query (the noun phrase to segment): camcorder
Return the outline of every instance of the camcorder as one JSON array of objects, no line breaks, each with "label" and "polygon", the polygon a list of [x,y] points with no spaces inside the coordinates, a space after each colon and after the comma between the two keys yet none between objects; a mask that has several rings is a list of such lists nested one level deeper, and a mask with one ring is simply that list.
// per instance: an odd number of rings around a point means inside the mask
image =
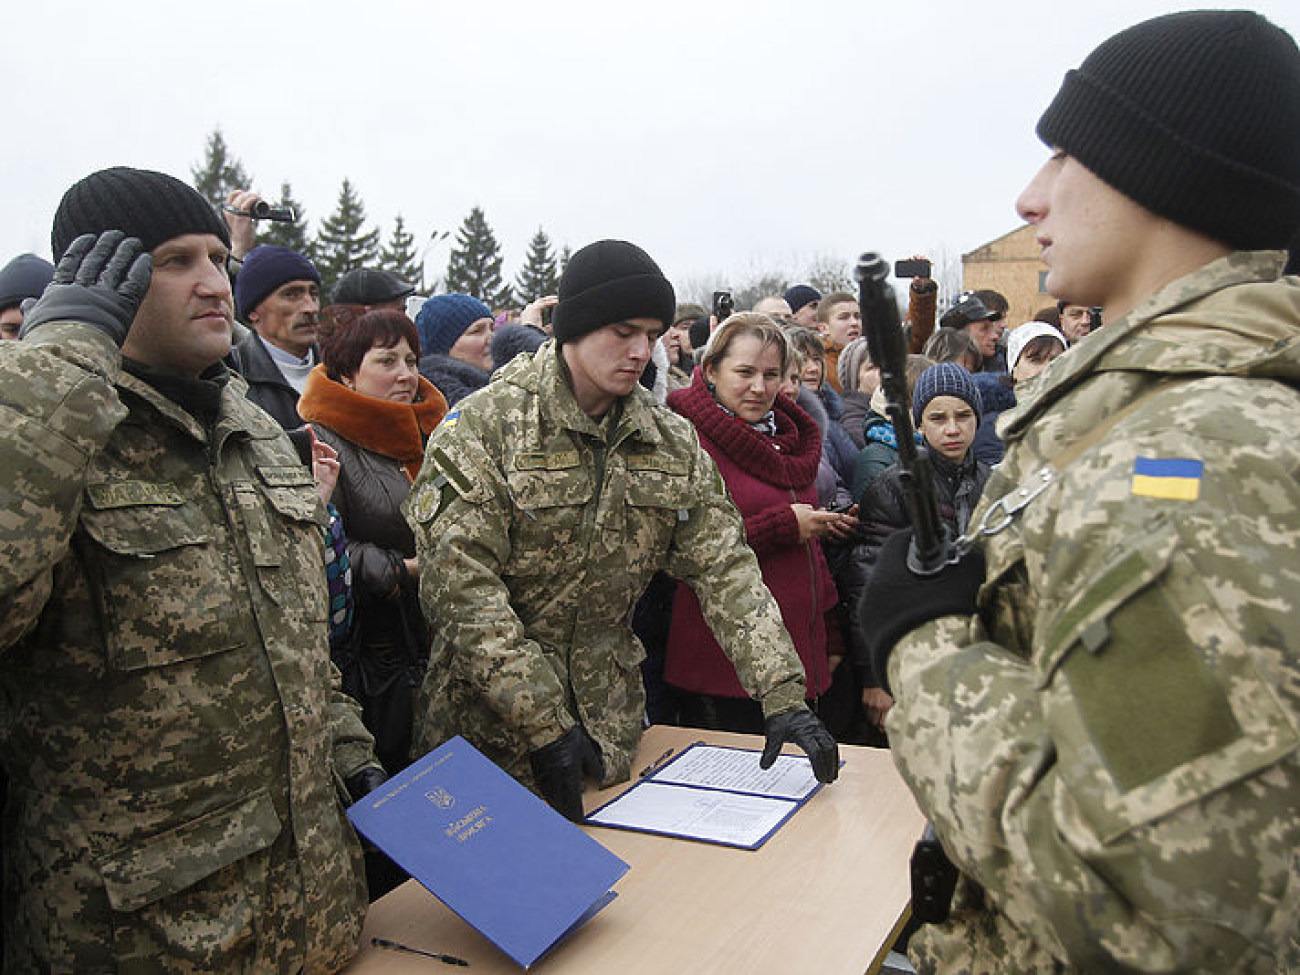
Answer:
[{"label": "camcorder", "polygon": [[287,206],[276,206],[264,200],[256,200],[249,209],[241,209],[227,205],[223,205],[222,209],[236,216],[245,216],[255,220],[267,220],[277,222],[294,222],[295,214],[292,208]]},{"label": "camcorder", "polygon": [[713,294],[712,313],[719,325],[734,313],[734,301],[730,291],[715,291]]}]

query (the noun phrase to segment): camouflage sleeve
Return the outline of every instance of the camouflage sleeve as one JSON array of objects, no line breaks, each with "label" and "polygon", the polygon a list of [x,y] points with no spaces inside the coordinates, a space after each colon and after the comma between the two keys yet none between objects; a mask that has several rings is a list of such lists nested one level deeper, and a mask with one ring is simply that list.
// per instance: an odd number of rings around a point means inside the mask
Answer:
[{"label": "camouflage sleeve", "polygon": [[[436,431],[407,503],[422,571],[419,584],[421,604],[438,637],[430,667],[448,667],[452,680],[468,682],[500,719],[534,750],[557,739],[573,725],[562,684],[536,641],[529,638],[511,603],[510,593],[502,574],[510,558],[511,499],[503,473],[483,443],[493,441],[492,433],[475,431],[473,418],[464,413]],[[436,659],[440,651],[449,659]]]},{"label": "camouflage sleeve", "polygon": [[23,340],[0,342],[0,456],[0,548],[7,554],[0,561],[0,649],[9,647],[35,624],[50,594],[53,567],[62,559],[79,516],[86,471],[126,413],[112,385],[121,358],[110,340],[94,329],[71,322],[56,322],[38,328]]},{"label": "camouflage sleeve", "polygon": [[354,698],[343,691],[341,674],[331,661],[330,666],[329,712],[328,719],[332,745],[332,760],[335,771],[346,780],[367,766],[380,766],[375,754],[373,737],[363,724],[361,706]]},{"label": "camouflage sleeve", "polygon": [[766,716],[804,705],[806,676],[775,601],[763,581],[754,550],[747,544],[743,522],[710,455],[697,448],[691,476],[697,501],[675,532],[666,571],[689,584],[698,597],[705,620],[736,669],[737,676],[748,694],[761,702]]},{"label": "camouflage sleeve", "polygon": [[[1244,957],[1294,960],[1300,923],[1300,635],[1295,625],[1300,569],[1294,553],[1300,538],[1300,466],[1294,442],[1300,395],[1272,382],[1248,389],[1225,379],[1219,396],[1157,400],[1114,437],[1073,465],[1017,527],[990,540],[990,580],[980,597],[985,620],[940,619],[901,640],[889,664],[897,700],[887,724],[894,758],[955,863],[985,889],[999,925],[1009,922],[1059,959],[1084,970],[1229,970]],[[999,604],[998,594],[1025,585],[1036,597],[1027,632],[1011,623],[1017,609]],[[1028,659],[988,640],[989,631],[1025,641]],[[1183,484],[1147,482],[1143,470],[1181,472]],[[964,928],[970,938],[987,936],[988,923]],[[1145,466],[1139,459],[1186,461]],[[1240,423],[1244,403],[1253,424]]]}]

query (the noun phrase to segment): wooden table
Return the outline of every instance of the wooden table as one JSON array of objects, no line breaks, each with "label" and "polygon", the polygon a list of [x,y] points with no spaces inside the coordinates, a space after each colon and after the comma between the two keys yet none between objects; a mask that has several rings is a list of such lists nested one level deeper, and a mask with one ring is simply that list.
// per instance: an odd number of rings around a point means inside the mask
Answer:
[{"label": "wooden table", "polygon": [[[886,751],[841,745],[842,768],[837,783],[822,789],[757,852],[608,828],[583,828],[632,867],[616,886],[617,899],[539,961],[530,971],[545,975],[767,975],[856,975],[877,971],[906,914],[909,897],[908,859],[925,823]],[[424,957],[372,947],[369,939],[380,936],[414,947],[448,953],[470,961],[471,975],[518,975],[519,966],[412,880],[372,905],[363,932],[363,950],[346,970],[349,975],[369,973],[451,973],[459,969]],[[640,770],[671,748],[679,750],[694,741],[761,749],[760,737],[656,725],[645,733],[634,769]],[[590,811],[630,786],[586,793],[584,806]]]}]

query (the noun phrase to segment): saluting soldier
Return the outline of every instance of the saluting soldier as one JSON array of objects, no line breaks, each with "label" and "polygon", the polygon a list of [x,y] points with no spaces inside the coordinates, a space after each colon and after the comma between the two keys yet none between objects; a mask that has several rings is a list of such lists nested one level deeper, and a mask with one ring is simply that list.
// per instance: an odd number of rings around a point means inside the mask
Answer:
[{"label": "saluting soldier", "polygon": [[367,901],[360,845],[343,812],[346,779],[358,795],[383,778],[355,703],[343,694],[329,659],[322,534],[327,517],[308,470],[276,423],[244,397],[246,385],[220,363],[230,346],[233,321],[226,226],[194,189],[162,173],[116,167],[89,175],[67,191],[55,216],[51,245],[60,259],[53,283],[24,317],[22,340],[0,345],[0,685],[5,699],[0,754],[11,785],[4,825],[5,971],[329,972],[341,967],[355,954]]},{"label": "saluting soldier", "polygon": [[886,724],[896,761],[961,876],[951,916],[913,936],[911,952],[919,972],[1279,972],[1300,970],[1300,426],[1300,278],[1282,276],[1287,241],[1300,225],[1300,54],[1292,37],[1253,12],[1199,11],[1157,17],[1109,38],[1071,71],[1037,127],[1053,154],[1017,201],[1020,214],[1036,228],[1052,295],[1072,304],[1101,307],[1106,326],[1050,364],[998,426],[1008,453],[987,484],[973,526],[988,516],[983,547],[929,580],[910,576],[896,542],[874,577],[862,604],[896,701]]},{"label": "saluting soldier", "polygon": [[632,608],[659,568],[691,585],[747,692],[764,706],[769,765],[784,740],[795,741],[809,754],[818,778],[829,783],[837,775],[838,753],[833,739],[805,705],[804,671],[720,477],[689,423],[657,404],[639,382],[657,336],[673,321],[674,289],[648,254],[626,241],[603,240],[575,252],[561,278],[553,322],[554,340],[512,361],[488,387],[465,399],[432,436],[408,505],[422,567],[421,600],[437,634],[415,718],[417,746],[426,751],[459,732],[571,819],[581,819],[584,773],[604,786],[627,779],[642,730],[644,695],[639,664],[645,652],[628,625]]}]

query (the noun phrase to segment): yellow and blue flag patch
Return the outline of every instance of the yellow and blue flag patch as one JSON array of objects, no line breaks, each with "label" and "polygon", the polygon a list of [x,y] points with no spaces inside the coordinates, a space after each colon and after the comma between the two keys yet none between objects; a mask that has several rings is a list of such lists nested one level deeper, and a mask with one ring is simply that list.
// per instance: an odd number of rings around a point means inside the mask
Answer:
[{"label": "yellow and blue flag patch", "polygon": [[1134,495],[1170,500],[1193,501],[1198,500],[1203,470],[1203,461],[1187,459],[1165,459],[1138,457],[1134,463],[1131,491]]}]

